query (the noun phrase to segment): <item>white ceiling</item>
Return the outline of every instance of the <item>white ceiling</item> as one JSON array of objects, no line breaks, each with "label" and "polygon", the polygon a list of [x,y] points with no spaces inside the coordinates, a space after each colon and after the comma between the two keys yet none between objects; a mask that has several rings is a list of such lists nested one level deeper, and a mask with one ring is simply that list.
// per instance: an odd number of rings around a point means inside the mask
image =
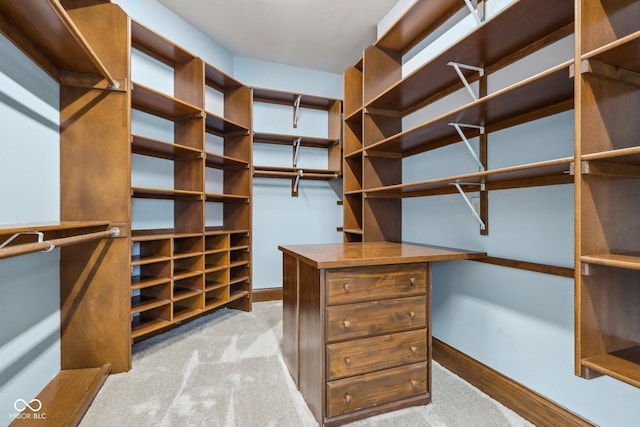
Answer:
[{"label": "white ceiling", "polygon": [[354,64],[361,55],[364,48],[375,41],[377,24],[398,0],[157,0],[236,55],[341,74],[348,66]]}]

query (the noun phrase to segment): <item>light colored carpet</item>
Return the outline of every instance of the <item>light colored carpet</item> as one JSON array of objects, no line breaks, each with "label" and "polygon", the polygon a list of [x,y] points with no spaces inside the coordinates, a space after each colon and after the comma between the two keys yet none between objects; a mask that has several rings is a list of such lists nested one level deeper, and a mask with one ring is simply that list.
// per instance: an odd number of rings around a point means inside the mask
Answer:
[{"label": "light colored carpet", "polygon": [[[282,301],[255,303],[251,313],[225,309],[198,319],[188,324],[135,345],[133,351],[133,369],[127,373],[110,375],[82,420],[80,427],[142,426],[273,427],[311,427],[317,424],[302,397],[297,391],[281,356],[282,328]],[[455,426],[532,426],[528,422],[433,362],[433,402],[427,406],[415,407],[373,417],[349,425],[353,427],[422,426],[428,427]]]}]

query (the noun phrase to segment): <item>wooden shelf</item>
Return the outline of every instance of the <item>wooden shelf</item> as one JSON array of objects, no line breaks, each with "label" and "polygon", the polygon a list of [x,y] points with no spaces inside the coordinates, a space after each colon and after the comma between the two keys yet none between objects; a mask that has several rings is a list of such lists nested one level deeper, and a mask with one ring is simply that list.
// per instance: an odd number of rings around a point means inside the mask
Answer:
[{"label": "wooden shelf", "polygon": [[235,195],[227,194],[205,193],[205,200],[208,202],[221,202],[242,203],[248,203],[250,196]]},{"label": "wooden shelf", "polygon": [[638,73],[640,73],[640,55],[637,54],[640,50],[640,30],[592,51],[582,55],[582,59],[592,59],[620,68]]},{"label": "wooden shelf", "polygon": [[636,270],[640,270],[640,254],[599,254],[597,255],[582,255],[580,258],[581,262],[585,263],[601,265],[619,268]]},{"label": "wooden shelf", "polygon": [[289,167],[265,166],[254,166],[253,174],[255,177],[270,178],[293,178],[300,177],[300,179],[323,180],[331,180],[339,178],[339,171],[335,171],[320,169],[312,169],[296,167],[297,168]]},{"label": "wooden shelf", "polygon": [[162,329],[171,325],[171,322],[167,320],[157,319],[145,319],[142,321],[136,321],[132,322],[132,338],[138,338],[161,329]]},{"label": "wooden shelf", "polygon": [[[573,96],[573,82],[569,76],[569,66],[572,61],[560,65],[503,89],[434,119],[373,144],[365,148],[365,155],[368,150],[401,153],[406,156],[415,154],[461,141],[457,131],[449,123],[454,122],[485,126],[489,131],[537,119],[549,114],[571,109]],[[479,135],[477,130],[467,134],[469,138]]]},{"label": "wooden shelf", "polygon": [[197,276],[203,274],[203,271],[197,270],[178,269],[174,269],[173,273],[173,277],[174,281],[185,279]]},{"label": "wooden shelf", "polygon": [[248,282],[250,278],[248,277],[250,276],[241,276],[239,277],[231,278],[229,282],[229,285],[234,285],[245,282]]},{"label": "wooden shelf", "polygon": [[218,115],[206,111],[206,131],[218,135],[223,135],[237,132],[242,133],[249,134],[249,129],[242,125]]},{"label": "wooden shelf", "polygon": [[[22,411],[22,417],[14,420],[10,425],[14,427],[39,425],[56,426],[75,426],[79,424],[83,416],[107,378],[111,370],[111,364],[106,364],[100,367],[79,369],[66,369],[59,372],[36,397],[42,403],[42,413],[35,413],[28,408]],[[44,419],[35,419],[35,415],[46,415]]]},{"label": "wooden shelf", "polygon": [[299,94],[294,93],[262,88],[253,88],[253,98],[254,102],[262,102],[286,105],[290,105],[292,106],[298,95],[301,95],[300,107],[325,110],[329,109],[333,104],[339,101],[339,100],[303,94]]},{"label": "wooden shelf", "polygon": [[632,347],[607,354],[598,355],[582,359],[582,366],[623,381],[636,387],[640,387],[640,344]]},{"label": "wooden shelf", "polygon": [[179,190],[163,189],[151,188],[131,187],[132,197],[137,198],[165,199],[176,200],[202,200],[203,196],[203,193],[195,191]]},{"label": "wooden shelf", "polygon": [[[57,81],[62,82],[62,72],[99,75],[104,74],[105,67],[83,35],[77,28],[69,15],[60,4],[59,0],[41,1],[24,1],[2,0],[0,4],[0,30]],[[110,0],[95,0],[94,5],[109,4]]]},{"label": "wooden shelf", "polygon": [[587,154],[583,154],[580,158],[584,161],[605,160],[609,162],[634,165],[640,165],[640,145],[627,148],[607,151]]},{"label": "wooden shelf", "polygon": [[230,89],[235,90],[243,87],[244,85],[232,77],[213,66],[205,62],[205,80],[207,85],[213,87],[222,92]]},{"label": "wooden shelf", "polygon": [[384,33],[374,44],[377,47],[389,50],[405,53],[422,40],[426,34],[430,33],[443,23],[456,12],[464,7],[464,3],[459,0],[440,0],[435,2],[430,0],[417,0],[415,4]]},{"label": "wooden shelf", "polygon": [[137,290],[164,284],[168,284],[171,280],[169,278],[159,277],[152,277],[137,275],[139,276],[131,276],[131,290]]},{"label": "wooden shelf", "polygon": [[137,83],[133,83],[131,95],[132,103],[132,107],[141,111],[164,118],[171,121],[178,121],[202,116],[203,113],[201,109],[193,105],[180,100],[157,91],[153,89]]},{"label": "wooden shelf", "polygon": [[299,146],[319,148],[326,148],[334,145],[339,144],[339,140],[327,138],[320,138],[305,136],[289,135],[281,134],[265,133],[255,132],[253,139],[254,143],[262,143],[271,144],[292,146],[295,140],[299,138],[301,139]]},{"label": "wooden shelf", "polygon": [[194,148],[177,144],[170,143],[152,139],[136,135],[132,135],[132,153],[142,155],[170,160],[185,159],[195,159],[202,158],[202,154],[201,150]]},{"label": "wooden shelf", "polygon": [[134,255],[131,259],[131,266],[137,266],[147,264],[157,263],[159,262],[170,261],[172,257],[168,256],[157,255],[153,256],[146,256]]},{"label": "wooden shelf", "polygon": [[5,239],[17,233],[38,232],[42,232],[48,238],[60,237],[64,235],[75,234],[80,231],[86,231],[86,229],[100,228],[105,229],[112,223],[107,221],[61,221],[57,222],[44,222],[32,223],[10,224],[0,224],[0,244]]},{"label": "wooden shelf", "polygon": [[174,323],[183,321],[187,319],[199,315],[204,311],[201,309],[188,307],[174,306],[174,310],[173,321]]},{"label": "wooden shelf", "polygon": [[131,42],[133,47],[172,67],[185,63],[196,57],[188,52],[166,38],[152,31],[136,21],[131,19]]},{"label": "wooden shelf", "polygon": [[206,159],[206,166],[208,167],[226,170],[239,169],[245,169],[249,168],[249,162],[223,155],[211,153],[205,153]]},{"label": "wooden shelf", "polygon": [[[411,112],[424,101],[452,86],[463,87],[454,69],[446,64],[451,61],[486,68],[498,62],[573,22],[574,14],[573,3],[567,1],[545,0],[530,2],[515,2],[485,23],[479,26],[441,54],[420,68],[390,87],[366,104],[366,108],[374,108],[401,112],[405,115]],[[462,69],[463,73],[470,79],[476,72]],[[434,2],[429,2],[432,7]]]},{"label": "wooden shelf", "polygon": [[568,173],[573,157],[558,159],[485,171],[435,179],[418,182],[401,184],[363,190],[366,198],[397,198],[431,196],[457,193],[457,189],[450,183],[460,182],[463,191],[476,192],[480,190],[479,185],[468,185],[484,183],[489,190],[495,190],[536,186],[573,183],[573,177]]},{"label": "wooden shelf", "polygon": [[343,229],[344,234],[345,233],[359,235],[363,235],[363,230],[361,229]]},{"label": "wooden shelf", "polygon": [[229,286],[229,283],[221,282],[214,282],[206,284],[205,288],[205,292],[213,291],[214,290],[224,288]]},{"label": "wooden shelf", "polygon": [[167,299],[156,299],[151,297],[141,296],[136,296],[131,298],[131,313],[138,313],[146,311],[166,305],[171,302]]},{"label": "wooden shelf", "polygon": [[199,295],[203,293],[203,290],[198,290],[190,289],[186,288],[174,287],[173,299],[172,299],[174,302],[189,298],[195,296]]}]

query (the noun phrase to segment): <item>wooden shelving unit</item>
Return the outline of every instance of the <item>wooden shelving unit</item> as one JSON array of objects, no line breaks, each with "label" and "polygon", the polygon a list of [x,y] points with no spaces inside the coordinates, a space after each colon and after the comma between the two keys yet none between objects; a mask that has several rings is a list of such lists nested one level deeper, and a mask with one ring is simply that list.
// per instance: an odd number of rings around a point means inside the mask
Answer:
[{"label": "wooden shelving unit", "polygon": [[[574,158],[552,159],[531,164],[515,165],[492,170],[487,163],[487,149],[491,133],[565,111],[573,108],[574,89],[570,74],[571,60],[491,93],[487,89],[487,78],[493,73],[573,33],[574,7],[571,1],[514,2],[406,76],[402,75],[404,56],[452,16],[463,12],[464,2],[440,2],[418,1],[376,42],[365,50],[363,57],[344,72],[345,100],[344,141],[344,241],[401,241],[402,198],[473,192],[480,192],[480,208],[481,234],[488,234],[488,190],[571,183],[570,168]],[[402,183],[402,159],[476,137],[480,140],[480,150],[476,155],[479,168],[468,173],[410,183]],[[476,81],[478,85],[477,93],[471,93],[470,102],[407,129],[403,125],[403,118]]]},{"label": "wooden shelving unit", "polygon": [[[281,167],[265,165],[253,165],[253,177],[292,179],[292,196],[297,196],[299,181],[305,179],[330,181],[339,178],[342,174],[341,166],[342,144],[341,122],[342,118],[342,104],[341,100],[260,88],[253,88],[253,102],[287,105],[292,106],[294,127],[296,127],[298,112],[300,108],[306,108],[327,111],[327,137],[317,137],[276,133],[255,132],[253,136],[253,143],[281,145],[287,145],[292,147],[292,167]],[[309,168],[304,168],[297,165],[297,153],[301,147],[323,148],[327,150],[327,169]]]},{"label": "wooden shelving unit", "polygon": [[605,1],[577,1],[579,20],[576,24],[576,61],[575,68],[576,112],[576,159],[575,190],[576,265],[581,267],[576,271],[575,331],[576,337],[575,373],[586,378],[607,375],[640,388],[640,325],[637,321],[640,304],[640,289],[636,284],[640,276],[640,248],[637,237],[640,225],[636,214],[640,206],[640,142],[638,135],[640,128],[637,117],[640,100],[640,62],[638,54],[640,35],[640,2],[627,0],[614,3]]}]

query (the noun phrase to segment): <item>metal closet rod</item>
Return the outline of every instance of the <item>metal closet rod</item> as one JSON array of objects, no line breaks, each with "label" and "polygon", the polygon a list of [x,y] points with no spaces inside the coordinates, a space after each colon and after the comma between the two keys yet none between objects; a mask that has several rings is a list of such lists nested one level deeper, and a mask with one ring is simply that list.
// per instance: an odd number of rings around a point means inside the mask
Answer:
[{"label": "metal closet rod", "polygon": [[[112,227],[111,229],[99,232],[90,233],[74,236],[42,241],[43,232],[17,233],[0,245],[0,259],[8,258],[12,257],[41,251],[48,252],[57,247],[63,247],[108,237],[118,237],[120,234],[120,229],[116,227]],[[38,234],[38,241],[36,242],[7,247],[6,245],[21,234]]]},{"label": "metal closet rod", "polygon": [[98,57],[64,8],[61,4],[59,0],[48,0],[48,2],[60,18],[71,34],[88,56],[92,62],[98,69],[101,74],[107,81],[110,89],[115,90],[119,89],[120,85],[118,81],[113,78],[103,63]]}]

